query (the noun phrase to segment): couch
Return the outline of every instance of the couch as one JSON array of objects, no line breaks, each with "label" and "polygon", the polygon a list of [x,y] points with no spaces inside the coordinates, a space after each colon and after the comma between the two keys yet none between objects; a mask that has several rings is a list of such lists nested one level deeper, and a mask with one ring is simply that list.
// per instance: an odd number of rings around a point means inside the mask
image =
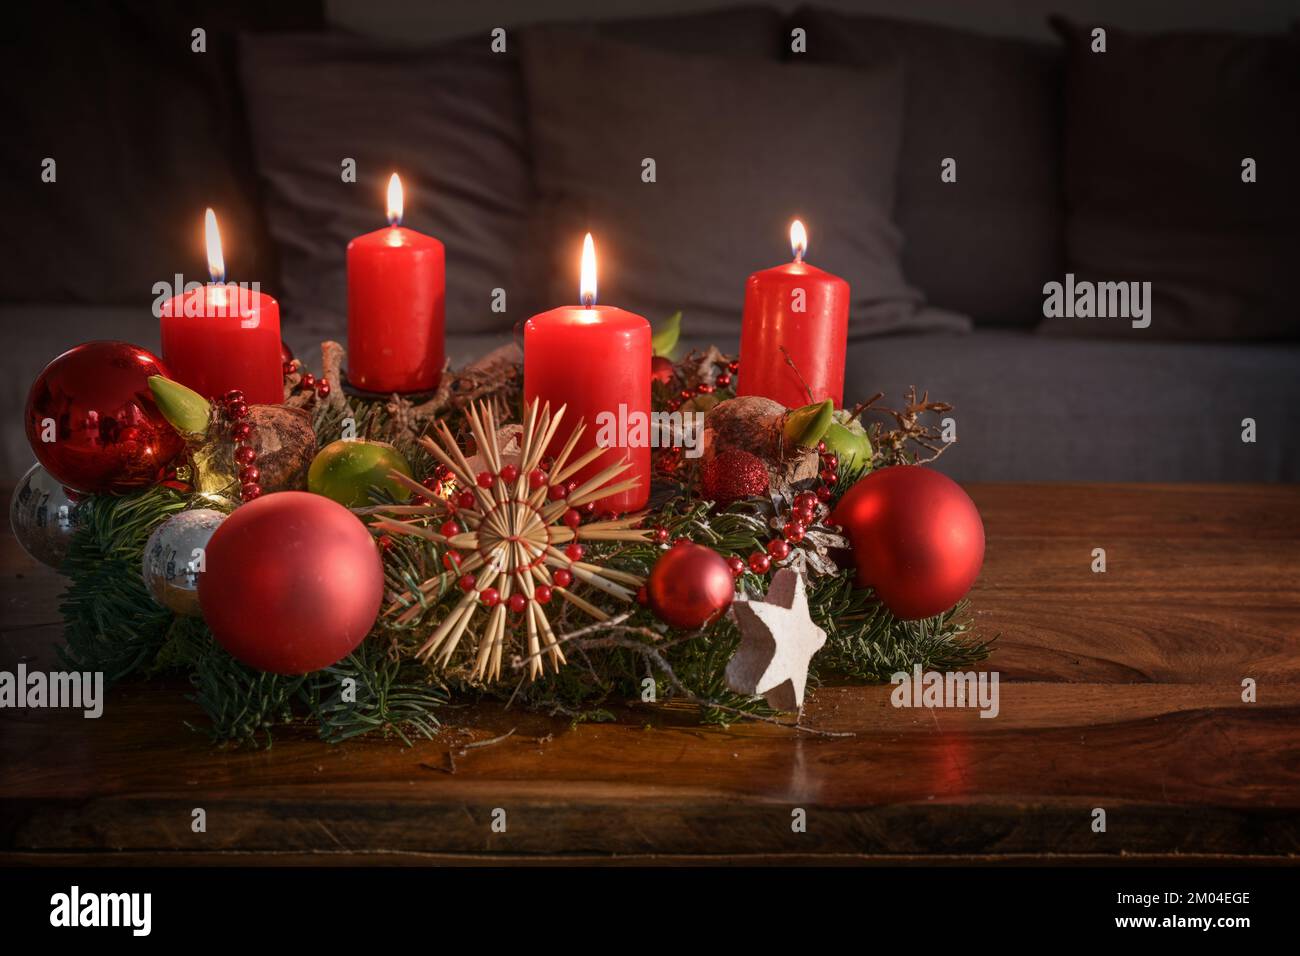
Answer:
[{"label": "couch", "polygon": [[[140,109],[160,128],[148,140],[108,131],[118,181],[96,199],[79,197],[33,233],[23,225],[48,216],[49,188],[34,184],[13,198],[6,246],[41,244],[66,251],[56,282],[41,279],[45,263],[29,247],[6,259],[1,294],[4,471],[15,479],[31,461],[20,423],[25,390],[46,360],[90,338],[119,338],[159,348],[147,277],[203,276],[197,250],[174,236],[153,235],[120,269],[105,266],[130,253],[135,204],[156,201],[166,222],[200,220],[192,194],[175,201],[165,183],[222,153],[224,201],[238,211],[239,263],[283,302],[285,341],[310,363],[320,339],[346,337],[341,261],[347,237],[381,224],[373,186],[394,163],[423,173],[411,223],[448,243],[448,356],[460,363],[516,336],[521,320],[565,295],[570,234],[631,194],[615,182],[588,186],[582,155],[557,155],[573,118],[549,115],[583,69],[562,65],[568,50],[615,49],[611,71],[640,56],[657,77],[699,67],[701,76],[769,78],[781,69],[846,104],[870,103],[852,85],[902,83],[896,117],[833,117],[803,161],[826,264],[855,282],[854,328],[848,351],[846,396],[862,399],[882,390],[895,405],[910,384],[953,404],[958,441],[935,465],[959,480],[1288,481],[1300,480],[1300,321],[1267,269],[1207,303],[1189,294],[1158,306],[1154,335],[1114,322],[1102,329],[1044,319],[1042,285],[1072,272],[1120,270],[1105,249],[1147,249],[1128,231],[1108,232],[1107,194],[1076,166],[1084,150],[1068,111],[1094,108],[1066,74],[1082,40],[1064,23],[1058,44],[981,36],[945,27],[803,9],[790,16],[762,7],[606,24],[554,24],[512,32],[506,54],[491,55],[486,36],[401,50],[329,29],[311,3],[298,3],[259,23],[256,3],[208,36],[225,57],[196,80],[186,59],[102,65],[168,92],[188,88],[194,99],[179,116]],[[738,343],[741,287],[746,273],[782,261],[782,237],[765,233],[788,209],[751,210],[720,184],[691,183],[657,193],[649,205],[621,210],[636,223],[607,227],[614,300],[657,320],[676,306],[686,311],[684,347]],[[1185,264],[1213,249],[1227,275],[1239,250],[1222,246],[1224,235],[1246,241],[1248,268],[1294,258],[1297,208],[1290,193],[1268,196],[1253,217],[1218,230],[1177,220],[1186,198],[1172,191],[1135,218],[1161,224]],[[702,199],[731,204],[683,226],[686,238],[722,230],[707,263],[635,244]],[[877,171],[860,196],[814,196],[819,188],[892,136],[889,183]],[[593,142],[655,126],[652,105],[621,116],[615,97],[592,123]],[[1165,290],[1213,272],[1217,258],[1164,280],[1164,264],[1148,255],[1135,270]],[[200,158],[162,145],[195,126],[216,147]],[[356,153],[364,173],[353,189],[337,181],[340,158]],[[742,84],[733,97],[739,138],[754,132]],[[120,217],[115,229],[87,229],[88,204]],[[507,314],[491,313],[484,292],[498,285],[511,289]],[[3,162],[28,174],[36,159],[10,145]],[[692,143],[666,142],[662,153],[689,165]],[[940,159],[957,154],[957,183],[940,179]],[[1285,159],[1295,140],[1283,136],[1264,145]],[[49,108],[19,117],[34,129],[48,123]],[[655,258],[632,282],[633,253]],[[791,30],[808,36],[806,52],[790,51]],[[1245,418],[1256,420],[1256,442],[1240,440]],[[868,213],[873,241],[852,234]],[[195,116],[212,103],[213,120],[211,129]],[[1218,244],[1195,243],[1201,227]]]}]

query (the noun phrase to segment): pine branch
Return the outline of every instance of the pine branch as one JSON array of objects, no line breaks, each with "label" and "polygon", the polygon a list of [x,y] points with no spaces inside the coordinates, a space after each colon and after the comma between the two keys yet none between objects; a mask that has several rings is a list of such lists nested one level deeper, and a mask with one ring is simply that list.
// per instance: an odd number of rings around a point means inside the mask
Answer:
[{"label": "pine branch", "polygon": [[255,670],[238,662],[209,638],[195,660],[192,678],[194,693],[190,698],[201,707],[210,722],[207,731],[213,741],[272,745],[272,728],[292,721],[294,699],[302,690],[307,678],[302,676],[287,677]]},{"label": "pine branch", "polygon": [[102,671],[110,684],[150,667],[167,638],[174,614],[153,601],[141,577],[142,555],[149,536],[158,523],[187,508],[187,498],[168,488],[159,487],[127,496],[90,496],[81,502],[77,510],[77,526],[63,570],[69,580],[59,607],[64,620],[65,644],[59,648],[60,660],[72,670]]},{"label": "pine branch", "polygon": [[445,690],[430,685],[428,671],[420,665],[405,664],[395,655],[386,653],[378,640],[368,639],[344,661],[311,675],[308,686],[311,713],[319,723],[321,739],[333,743],[375,732],[391,732],[410,745],[409,733],[430,739],[440,723],[432,712],[447,701]]}]

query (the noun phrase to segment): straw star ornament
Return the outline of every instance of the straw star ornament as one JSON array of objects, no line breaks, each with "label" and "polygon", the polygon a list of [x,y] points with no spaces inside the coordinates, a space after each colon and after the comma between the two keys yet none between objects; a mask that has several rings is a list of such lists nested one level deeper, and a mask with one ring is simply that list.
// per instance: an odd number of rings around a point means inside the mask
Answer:
[{"label": "straw star ornament", "polygon": [[[599,622],[610,616],[574,592],[575,583],[585,584],[626,602],[633,601],[644,577],[585,561],[582,542],[646,541],[650,532],[634,527],[641,515],[582,523],[581,506],[636,487],[637,479],[618,479],[631,465],[626,461],[613,464],[574,486],[570,482],[609,449],[598,447],[574,458],[574,450],[587,426],[579,421],[547,470],[542,467],[546,451],[556,437],[565,409],[554,411],[533,401],[525,410],[517,464],[503,451],[493,410],[485,404],[470,405],[466,414],[484,471],[476,473],[445,422],[438,422],[436,439],[421,437],[425,449],[453,473],[458,487],[471,491],[473,505],[466,498],[457,505],[434,498],[428,506],[386,506],[373,510],[388,512],[373,523],[376,530],[417,536],[445,547],[444,571],[398,598],[390,613],[397,624],[409,624],[422,614],[428,598],[437,598],[455,584],[465,593],[428,636],[416,655],[445,669],[467,633],[477,634],[478,644],[470,674],[472,680],[499,680],[507,635],[517,633],[511,616],[522,622],[529,678],[541,676],[547,659],[556,671],[566,661],[545,609],[556,594]],[[428,491],[410,478],[394,473],[393,477],[422,495]],[[439,512],[449,517],[436,531],[427,522]]]}]

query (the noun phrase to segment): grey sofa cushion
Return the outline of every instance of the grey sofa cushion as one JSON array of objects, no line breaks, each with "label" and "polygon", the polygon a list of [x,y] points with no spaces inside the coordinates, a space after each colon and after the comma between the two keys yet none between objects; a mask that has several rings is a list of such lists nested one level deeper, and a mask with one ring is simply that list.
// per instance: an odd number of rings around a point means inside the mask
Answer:
[{"label": "grey sofa cushion", "polygon": [[[540,305],[541,264],[529,228],[533,194],[518,69],[511,58],[491,53],[486,37],[427,48],[400,47],[337,34],[247,37],[243,45],[242,71],[260,177],[264,183],[271,230],[282,257],[282,288],[278,290],[289,324],[346,316],[346,245],[352,238],[385,225],[385,190],[391,172],[399,172],[407,192],[405,225],[440,239],[447,248],[447,326],[450,331],[502,329]],[[342,182],[341,164],[346,157],[356,160],[357,182]],[[494,288],[506,289],[507,312],[495,313],[491,308]]]},{"label": "grey sofa cushion", "polygon": [[[1105,53],[1092,53],[1092,26],[1075,25],[1055,19],[1067,47],[1066,159],[1068,266],[1082,280],[1152,282],[1151,326],[1140,330],[1115,320],[1052,318],[1043,323],[1044,331],[1096,336],[1216,340],[1300,338],[1300,319],[1293,278],[1300,251],[1300,130],[1295,108],[1300,96],[1300,45],[1294,37],[1183,33],[1142,35],[1107,27]],[[1256,160],[1256,182],[1242,182],[1244,158]]]},{"label": "grey sofa cushion", "polygon": [[[1300,371],[1300,345],[1233,344],[1224,345],[1065,339],[1014,331],[978,330],[969,337],[891,337],[868,343],[851,343],[845,395],[865,398],[880,390],[896,401],[910,384],[929,390],[932,398],[953,402],[959,443],[944,453],[936,467],[961,480],[1184,481],[1300,481]],[[1257,442],[1241,442],[1243,417],[1257,421]]]},{"label": "grey sofa cushion", "polygon": [[[1059,52],[1049,46],[1020,40],[988,37],[927,23],[851,16],[812,7],[798,11],[793,20],[807,30],[808,60],[872,68],[896,58],[903,66],[905,107],[895,216],[903,234],[903,272],[935,305],[969,314],[980,324],[1036,325],[1042,317],[1042,284],[1063,272],[1064,204],[1061,177],[1061,68]],[[956,182],[946,183],[939,178],[944,158],[956,159]]]},{"label": "grey sofa cushion", "polygon": [[[510,30],[505,54],[491,52],[488,33],[439,44],[413,47],[338,33],[245,38],[241,70],[272,234],[282,259],[280,294],[287,326],[346,318],[345,246],[350,239],[384,225],[384,189],[391,171],[401,174],[408,192],[405,224],[445,242],[447,262],[447,329],[452,334],[507,330],[537,311],[555,304],[547,290],[549,255],[534,212],[533,175],[516,51],[519,33]],[[584,35],[623,38],[645,45],[775,55],[781,20],[772,9],[748,7],[699,15],[613,21],[580,28]],[[357,183],[342,183],[339,165],[345,156],[357,160]],[[506,290],[506,312],[492,312],[493,289]]]},{"label": "grey sofa cushion", "polygon": [[[901,105],[898,69],[887,65],[871,73],[818,66],[794,66],[752,59],[679,55],[635,47],[566,30],[536,29],[524,33],[523,63],[538,183],[553,252],[551,294],[557,303],[576,301],[578,252],[584,231],[596,234],[602,300],[638,311],[655,320],[682,308],[692,334],[729,334],[739,327],[745,279],[751,272],[789,260],[789,220],[801,217],[811,233],[808,261],[851,282],[850,336],[929,327],[965,328],[965,319],[922,308],[922,296],[905,282],[898,263],[898,232],[890,220]],[[642,180],[645,160],[655,162],[655,182]]]}]

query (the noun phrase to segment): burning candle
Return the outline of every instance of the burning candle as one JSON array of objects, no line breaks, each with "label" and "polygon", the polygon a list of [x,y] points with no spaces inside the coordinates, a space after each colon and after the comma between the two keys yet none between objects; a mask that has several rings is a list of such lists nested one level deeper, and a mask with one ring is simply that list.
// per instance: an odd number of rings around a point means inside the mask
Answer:
[{"label": "burning candle", "polygon": [[803,262],[808,236],[800,220],[795,220],[790,227],[793,262],[751,274],[746,283],[737,391],[739,395],[762,395],[793,408],[831,398],[837,408],[842,404],[850,287],[845,280]]},{"label": "burning candle", "polygon": [[384,393],[415,393],[437,389],[444,366],[445,304],[445,247],[439,240],[402,226],[403,194],[400,178],[394,173],[389,180],[387,202],[388,227],[352,239],[347,248],[348,300],[348,337],[347,376],[350,384],[361,390]]},{"label": "burning candle", "polygon": [[618,476],[618,480],[637,479],[636,487],[597,501],[599,511],[625,512],[638,510],[647,503],[651,476],[649,426],[650,401],[651,329],[644,317],[612,306],[596,305],[596,263],[591,234],[584,239],[580,285],[580,305],[561,307],[533,316],[524,325],[524,396],[529,403],[536,398],[556,409],[566,406],[564,422],[558,430],[553,451],[580,420],[587,426],[571,454],[572,461],[598,446],[609,449],[574,477],[580,482],[621,461],[629,461],[632,467]]},{"label": "burning candle", "polygon": [[215,213],[209,207],[205,216],[205,235],[211,283],[204,285],[195,283],[159,307],[163,360],[176,380],[206,397],[216,397],[235,389],[242,391],[246,402],[258,404],[282,404],[284,397],[280,347],[281,341],[278,302],[270,296],[261,293],[257,283],[250,285],[226,283],[223,251]]}]

